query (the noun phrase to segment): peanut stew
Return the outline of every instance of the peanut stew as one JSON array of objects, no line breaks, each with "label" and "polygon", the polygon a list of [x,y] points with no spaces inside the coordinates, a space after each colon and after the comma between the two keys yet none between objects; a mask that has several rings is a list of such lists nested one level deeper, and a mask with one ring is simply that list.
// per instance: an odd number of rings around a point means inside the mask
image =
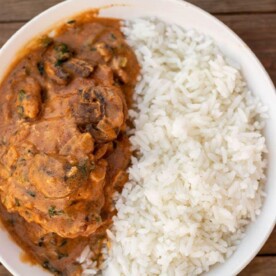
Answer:
[{"label": "peanut stew", "polygon": [[0,86],[0,114],[1,118],[0,154],[1,158],[0,165],[0,217],[10,234],[31,258],[56,275],[81,275],[81,266],[75,261],[86,246],[90,246],[95,260],[101,262],[101,249],[106,240],[105,232],[112,222],[112,217],[115,213],[112,200],[115,191],[121,191],[128,178],[126,170],[130,162],[130,145],[126,132],[128,121],[127,115],[139,71],[139,67],[135,54],[126,42],[120,28],[120,20],[95,17],[85,14],[64,24],[56,33],[54,37],[43,36],[14,65]]}]

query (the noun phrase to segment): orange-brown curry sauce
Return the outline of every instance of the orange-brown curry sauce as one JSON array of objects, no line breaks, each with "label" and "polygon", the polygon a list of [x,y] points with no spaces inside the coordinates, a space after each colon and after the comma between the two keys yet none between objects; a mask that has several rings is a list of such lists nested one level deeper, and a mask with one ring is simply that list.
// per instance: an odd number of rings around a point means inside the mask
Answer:
[{"label": "orange-brown curry sauce", "polygon": [[125,41],[120,29],[120,21],[92,16],[89,13],[69,21],[60,28],[54,38],[44,36],[18,60],[0,86],[0,158],[0,216],[4,225],[15,240],[31,258],[53,273],[61,275],[79,275],[82,271],[76,259],[88,244],[94,254],[94,259],[99,261],[101,248],[106,241],[105,229],[110,226],[114,214],[112,198],[115,191],[121,191],[127,179],[126,170],[129,164],[131,155],[129,141],[126,135],[127,111],[131,104],[132,95],[139,71],[139,66],[134,53]]}]

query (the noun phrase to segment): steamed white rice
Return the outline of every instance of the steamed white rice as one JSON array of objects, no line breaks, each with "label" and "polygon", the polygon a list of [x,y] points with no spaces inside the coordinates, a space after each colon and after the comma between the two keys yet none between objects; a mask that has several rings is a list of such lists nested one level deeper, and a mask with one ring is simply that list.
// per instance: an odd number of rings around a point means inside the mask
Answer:
[{"label": "steamed white rice", "polygon": [[[134,95],[136,104],[129,114],[136,128],[130,130],[132,147],[139,152],[139,157],[132,157],[132,164],[129,169],[129,180],[117,202],[116,206],[118,213],[114,220],[114,226],[108,233],[111,244],[102,274],[111,276],[122,275],[130,276],[151,275],[197,275],[209,270],[212,265],[223,262],[233,253],[243,236],[246,226],[259,215],[264,195],[263,188],[266,163],[264,156],[266,152],[265,139],[262,134],[266,109],[249,90],[239,69],[229,62],[210,38],[191,30],[184,30],[178,26],[164,23],[157,19],[139,19],[125,22],[123,29],[129,43],[135,51],[141,66],[141,76]],[[82,260],[85,275],[96,274],[86,251],[87,257]]]}]

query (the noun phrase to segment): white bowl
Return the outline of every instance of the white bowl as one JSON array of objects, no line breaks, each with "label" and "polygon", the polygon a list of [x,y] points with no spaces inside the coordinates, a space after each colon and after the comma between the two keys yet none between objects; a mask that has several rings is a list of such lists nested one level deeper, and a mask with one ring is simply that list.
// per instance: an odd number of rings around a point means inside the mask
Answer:
[{"label": "white bowl", "polygon": [[[14,61],[14,57],[21,48],[34,37],[56,26],[56,24],[64,21],[80,12],[93,8],[102,7],[107,5],[120,4],[101,10],[100,15],[103,16],[128,19],[136,17],[149,16],[157,16],[166,21],[175,23],[187,28],[194,28],[201,32],[213,37],[216,42],[224,53],[229,57],[240,64],[244,75],[250,88],[255,95],[259,96],[261,100],[269,109],[270,117],[267,121],[267,125],[265,134],[269,151],[269,166],[267,172],[266,192],[267,196],[264,203],[261,214],[254,223],[249,226],[246,232],[246,236],[242,241],[237,250],[224,264],[216,265],[207,275],[227,276],[236,275],[248,264],[261,248],[269,236],[275,224],[276,218],[276,170],[272,168],[276,166],[276,99],[274,86],[268,75],[256,57],[248,47],[240,38],[221,22],[212,16],[200,9],[188,3],[178,0],[69,0],[53,7],[36,17],[19,30],[3,47],[0,52],[1,67],[0,70],[0,79],[2,79],[10,65]],[[20,259],[21,250],[9,237],[6,231],[0,229],[0,260],[10,271],[14,275],[26,276],[33,275],[50,275],[38,266],[32,266],[22,262]]]}]

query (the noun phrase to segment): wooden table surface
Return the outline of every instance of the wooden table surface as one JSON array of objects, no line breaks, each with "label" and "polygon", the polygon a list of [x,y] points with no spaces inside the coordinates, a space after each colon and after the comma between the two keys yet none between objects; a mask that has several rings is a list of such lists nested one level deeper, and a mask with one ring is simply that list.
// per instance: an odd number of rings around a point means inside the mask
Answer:
[{"label": "wooden table surface", "polygon": [[[268,71],[275,85],[276,85],[276,0],[189,0],[194,4],[213,14],[237,33],[248,45],[254,52]],[[63,1],[57,0],[0,0],[0,48],[12,34],[34,16],[53,5]],[[276,276],[276,228],[258,255],[240,274],[242,276]],[[6,276],[10,275],[4,267],[0,263],[0,276]],[[0,243],[0,251],[5,249],[1,247],[1,240]]]}]

